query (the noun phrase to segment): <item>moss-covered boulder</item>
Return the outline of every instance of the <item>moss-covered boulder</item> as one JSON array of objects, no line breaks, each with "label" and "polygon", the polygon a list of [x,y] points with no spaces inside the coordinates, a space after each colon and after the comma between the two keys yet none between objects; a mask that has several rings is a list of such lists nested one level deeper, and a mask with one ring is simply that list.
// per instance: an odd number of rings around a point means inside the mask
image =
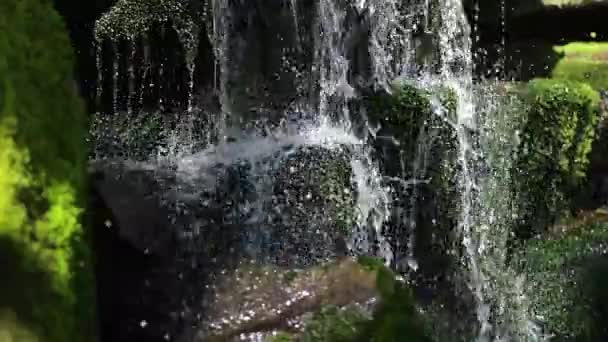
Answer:
[{"label": "moss-covered boulder", "polygon": [[519,237],[528,237],[550,225],[563,214],[570,204],[570,200],[585,175],[589,162],[589,156],[596,134],[599,109],[599,94],[588,85],[584,83],[538,79],[528,84],[522,95],[528,107],[522,113],[522,126],[518,151],[516,158],[515,188],[518,194],[521,217],[521,227],[518,232]]},{"label": "moss-covered boulder", "polygon": [[3,276],[0,294],[0,312],[6,312],[10,320],[0,320],[0,331],[18,334],[37,336],[39,341],[61,342],[93,340],[94,335],[94,288],[91,269],[92,263],[87,237],[80,220],[82,209],[87,149],[86,139],[86,125],[82,104],[75,92],[72,78],[73,58],[70,43],[62,21],[49,1],[9,0],[0,2],[0,24],[3,33],[0,42],[0,189],[0,272]]},{"label": "moss-covered boulder", "polygon": [[456,186],[455,182],[457,169],[456,164],[456,133],[449,123],[454,122],[457,103],[457,97],[453,90],[447,87],[429,87],[425,89],[409,84],[394,85],[391,93],[377,94],[368,98],[366,102],[366,109],[372,122],[379,126],[378,136],[376,148],[379,152],[384,174],[401,179],[403,183],[394,185],[405,194],[397,201],[407,201],[409,197],[428,197],[438,211],[425,214],[425,221],[442,220],[441,226],[450,226],[454,217]]},{"label": "moss-covered boulder", "polygon": [[608,314],[608,298],[605,290],[608,283],[608,252],[606,248],[608,241],[608,224],[597,222],[573,226],[566,233],[559,236],[541,238],[532,240],[518,256],[516,264],[527,277],[528,284],[527,288],[534,312],[542,318],[546,332],[555,336],[553,341],[602,341],[608,338],[608,330],[604,322]]},{"label": "moss-covered boulder", "polygon": [[311,146],[299,148],[283,160],[275,173],[274,192],[272,199],[272,232],[270,253],[277,264],[292,266],[314,265],[331,259],[336,256],[343,256],[347,252],[345,244],[356,223],[355,202],[355,190],[352,185],[352,169],[350,163],[350,155],[347,147],[332,149]]},{"label": "moss-covered boulder", "polygon": [[[453,90],[444,86],[400,84],[394,86],[391,93],[377,94],[368,98],[366,108],[370,121],[379,127],[377,134],[376,145],[383,173],[396,180],[392,185],[399,195],[393,203],[394,211],[390,224],[397,240],[403,242],[397,252],[398,258],[402,261],[408,261],[404,256],[411,255],[416,259],[414,279],[421,292],[451,294],[450,277],[453,273],[456,260],[451,253],[458,244],[453,235],[458,217],[459,202],[457,180],[458,167],[456,146],[457,142],[456,132],[451,125],[455,120],[457,97]],[[412,271],[406,263],[402,263],[403,271]],[[444,298],[445,303],[455,304],[453,299]]]}]

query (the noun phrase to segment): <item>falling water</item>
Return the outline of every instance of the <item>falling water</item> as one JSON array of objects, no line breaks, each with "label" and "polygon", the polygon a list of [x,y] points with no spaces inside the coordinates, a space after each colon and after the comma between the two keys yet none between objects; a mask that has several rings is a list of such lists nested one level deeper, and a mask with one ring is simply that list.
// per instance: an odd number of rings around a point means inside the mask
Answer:
[{"label": "falling water", "polygon": [[103,91],[103,76],[102,45],[101,47],[102,42],[98,40],[95,41],[96,59],[97,78],[96,81],[96,102],[98,107],[102,106],[101,105],[101,98]]},{"label": "falling water", "polygon": [[133,111],[132,96],[136,95],[135,94],[135,65],[134,67],[136,52],[136,43],[135,38],[131,37],[128,42],[129,42],[129,50],[130,52],[128,60],[128,83],[127,106],[127,111],[129,118]]},{"label": "falling water", "polygon": [[[438,32],[441,62],[440,77],[455,90],[458,100],[456,128],[459,152],[461,210],[458,226],[464,248],[466,266],[469,278],[468,285],[475,297],[479,327],[477,341],[541,341],[536,328],[531,322],[524,300],[517,302],[511,301],[511,297],[522,298],[523,294],[522,282],[508,269],[505,261],[506,241],[509,234],[514,213],[511,205],[509,173],[512,154],[515,148],[513,140],[517,128],[510,115],[500,114],[500,108],[510,108],[512,102],[501,106],[490,92],[476,95],[473,87],[471,36],[462,4],[457,0],[448,0],[440,8],[441,28]],[[512,318],[499,317],[507,312]],[[494,116],[484,117],[484,112]]]},{"label": "falling water", "polygon": [[212,38],[214,53],[217,62],[215,71],[219,76],[219,98],[221,109],[220,117],[216,121],[218,124],[218,136],[223,137],[227,119],[231,118],[232,110],[232,105],[229,93],[228,84],[231,70],[234,66],[230,65],[230,29],[232,22],[232,10],[228,1],[224,0],[211,0],[212,20]]},{"label": "falling water", "polygon": [[142,76],[141,77],[139,93],[139,108],[143,108],[144,96],[144,92],[145,90],[147,77],[149,76],[152,65],[151,66],[150,53],[150,48],[148,35],[145,32],[142,36],[143,63],[142,67],[143,69],[141,72]]},{"label": "falling water", "polygon": [[[528,318],[524,300],[514,304],[507,296],[519,298],[523,281],[514,283],[504,265],[504,246],[510,214],[509,198],[500,196],[509,192],[505,180],[511,175],[495,173],[509,168],[508,146],[496,151],[497,146],[505,145],[513,128],[504,117],[488,118],[478,115],[479,106],[476,101],[489,95],[478,96],[474,94],[470,30],[460,0],[445,0],[437,7],[439,22],[432,21],[428,0],[412,1],[412,8],[403,9],[398,0],[364,0],[345,4],[332,0],[318,0],[315,20],[312,89],[317,89],[308,107],[316,109],[315,120],[287,125],[281,128],[269,128],[263,133],[239,132],[231,141],[207,139],[203,148],[196,149],[193,143],[183,145],[183,132],[179,129],[164,135],[165,139],[140,167],[174,173],[179,185],[166,190],[184,201],[199,197],[200,191],[212,189],[217,185],[216,168],[245,163],[252,167],[248,180],[254,184],[257,199],[240,208],[251,213],[250,223],[262,226],[266,219],[272,184],[268,176],[287,155],[300,147],[318,146],[331,151],[348,146],[356,201],[357,217],[348,243],[352,253],[376,253],[392,265],[396,256],[383,231],[391,210],[391,195],[371,153],[370,141],[355,134],[348,102],[358,94],[348,78],[352,71],[347,55],[347,13],[351,6],[369,19],[369,48],[372,70],[371,84],[378,88],[389,89],[388,85],[397,80],[417,78],[418,85],[429,86],[426,79],[452,87],[458,99],[457,118],[449,122],[457,134],[459,158],[460,212],[458,228],[464,249],[464,259],[469,287],[475,298],[476,314],[479,325],[476,341],[533,341],[536,333]],[[216,70],[221,111],[211,126],[217,136],[223,137],[236,121],[230,119],[235,115],[229,89],[233,69],[231,43],[235,37],[232,8],[228,0],[211,0],[212,21],[210,33],[216,59]],[[195,113],[194,80],[198,27],[186,19],[176,29],[186,53],[188,101],[187,114]],[[415,36],[418,31],[436,36],[439,49],[438,75],[430,75],[430,66],[422,69],[416,66]],[[400,183],[416,186],[416,182],[425,178],[432,139],[438,138],[433,132],[421,131],[414,160],[410,162],[414,181],[399,179]],[[143,54],[142,88],[139,92],[141,109],[143,100],[143,83],[152,71],[147,30],[136,26],[142,36]],[[249,244],[246,248],[252,256],[263,254],[264,234],[260,229],[247,232]],[[407,213],[403,217],[410,232],[407,250],[412,251],[417,192],[414,188]],[[508,321],[511,326],[494,326],[496,316],[505,316],[504,307],[520,306],[519,316]],[[113,63],[113,110],[117,111],[118,56],[116,53]],[[291,0],[296,38],[300,46],[297,0]],[[97,30],[99,42],[115,23],[108,16],[100,21],[107,26]],[[98,43],[97,59],[99,73],[97,95],[100,100],[102,93],[101,49]],[[160,85],[159,109],[165,111],[162,95],[163,64],[158,67]],[[129,71],[129,97],[133,94],[131,65]],[[415,262],[410,254],[407,261],[415,269]],[[428,73],[421,76],[413,73],[420,70]],[[516,289],[507,295],[504,288]],[[493,306],[499,306],[497,314],[492,312]],[[132,55],[136,45],[132,43],[131,50]],[[186,131],[194,129],[190,124]]]},{"label": "falling water", "polygon": [[415,16],[410,14],[417,12],[417,7],[408,8],[408,15],[403,13],[401,2],[394,0],[387,0],[385,1],[372,1],[360,2],[359,7],[368,11],[370,24],[370,53],[372,66],[373,80],[376,86],[388,89],[389,83],[396,79],[409,73],[412,63],[414,55],[412,33],[414,24]]},{"label": "falling water", "polygon": [[348,82],[348,75],[350,64],[346,56],[344,36],[343,32],[345,27],[346,11],[338,2],[329,0],[322,0],[318,2],[317,31],[315,35],[315,59],[313,63],[313,70],[318,73],[320,90],[319,97],[318,111],[322,118],[337,114],[345,124],[351,123],[346,102],[354,96],[354,90]]},{"label": "falling water", "polygon": [[112,63],[112,107],[113,113],[117,113],[118,107],[118,90],[119,68],[119,63],[120,55],[118,51],[118,44],[115,40],[112,43],[113,56],[114,56]]},{"label": "falling water", "polygon": [[294,25],[295,37],[298,51],[302,51],[302,47],[300,39],[300,30],[299,26],[298,7],[297,9],[298,4],[298,0],[290,0],[290,5],[292,12],[293,19]]}]

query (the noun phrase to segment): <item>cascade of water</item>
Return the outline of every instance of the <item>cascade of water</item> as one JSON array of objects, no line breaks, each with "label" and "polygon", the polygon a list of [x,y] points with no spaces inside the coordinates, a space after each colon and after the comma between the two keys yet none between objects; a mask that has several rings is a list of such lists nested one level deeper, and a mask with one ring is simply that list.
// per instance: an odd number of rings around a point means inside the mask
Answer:
[{"label": "cascade of water", "polygon": [[96,68],[97,72],[96,87],[96,103],[98,108],[101,108],[101,104],[103,91],[103,65],[102,56],[103,58],[102,42],[99,40],[95,40],[96,58]]},{"label": "cascade of water", "polygon": [[112,110],[115,115],[118,111],[118,99],[119,91],[118,87],[119,71],[119,66],[120,54],[118,48],[118,42],[113,40],[112,45],[113,54],[112,69]]},{"label": "cascade of water", "polygon": [[[356,95],[354,89],[349,82],[348,76],[350,69],[350,64],[346,54],[346,42],[347,36],[344,32],[348,10],[351,4],[345,4],[331,0],[323,0],[318,2],[318,15],[316,24],[318,31],[315,41],[315,56],[312,69],[318,73],[319,90],[318,107],[321,124],[325,125],[337,119],[338,125],[347,131],[353,129],[348,106],[348,101]],[[376,249],[376,253],[382,257],[388,265],[392,263],[394,258],[392,248],[384,236],[383,227],[384,223],[388,218],[390,211],[389,205],[391,201],[388,191],[382,184],[382,177],[372,158],[368,142],[363,139],[360,146],[354,150],[351,166],[354,172],[353,183],[357,185],[358,230],[351,238],[349,249],[357,253],[369,253]],[[367,5],[361,1],[358,5],[360,9]],[[368,235],[370,228],[373,236]],[[373,245],[372,241],[377,241],[377,245]]]},{"label": "cascade of water", "polygon": [[346,56],[344,36],[344,31],[346,15],[346,8],[340,2],[329,0],[318,1],[317,31],[315,35],[315,56],[312,69],[318,73],[318,80],[320,89],[319,94],[318,112],[321,117],[327,117],[333,114],[338,115],[338,120],[343,120],[344,124],[350,124],[350,119],[346,102],[354,96],[354,90],[348,81],[348,75],[350,64]]},{"label": "cascade of water", "polygon": [[190,116],[193,109],[194,87],[194,77],[196,66],[195,60],[198,52],[198,37],[200,30],[198,26],[188,17],[173,21],[173,27],[177,34],[182,47],[184,48],[185,62],[188,73],[187,98],[187,112]]},{"label": "cascade of water", "polygon": [[127,70],[128,68],[128,83],[127,106],[127,113],[130,118],[133,112],[133,108],[132,97],[135,93],[135,65],[134,67],[136,52],[136,43],[134,37],[130,37],[128,41],[129,52],[128,63]]},{"label": "cascade of water", "polygon": [[150,52],[150,48],[148,35],[145,32],[142,36],[143,63],[142,68],[143,68],[142,73],[139,92],[139,108],[143,108],[144,98],[144,92],[146,86],[151,87],[151,85],[146,83],[147,77],[149,76],[151,68]]},{"label": "cascade of water", "polygon": [[482,192],[477,183],[476,164],[479,151],[475,149],[475,143],[471,136],[471,130],[475,129],[475,113],[472,89],[472,62],[470,36],[461,2],[449,0],[440,8],[442,24],[439,33],[439,41],[441,61],[440,73],[450,84],[457,94],[458,99],[457,118],[457,130],[460,172],[461,210],[458,226],[464,248],[466,266],[468,270],[469,280],[468,284],[475,298],[477,310],[477,317],[480,327],[478,338],[479,342],[488,341],[491,327],[490,320],[490,309],[486,297],[488,281],[481,267],[483,249],[487,243],[487,232],[479,232],[482,228],[479,224],[479,196],[478,192]]},{"label": "cascade of water", "polygon": [[232,8],[227,0],[211,0],[212,14],[212,40],[214,49],[214,53],[217,61],[216,73],[219,77],[219,86],[220,116],[216,121],[217,125],[217,133],[219,138],[223,137],[227,122],[232,113],[232,105],[228,90],[229,74],[232,67],[234,66],[230,64],[230,30],[232,19]]},{"label": "cascade of water", "polygon": [[501,32],[500,52],[501,54],[499,60],[500,70],[497,74],[501,75],[501,78],[505,79],[505,72],[506,72],[505,68],[507,61],[507,48],[506,44],[507,26],[507,11],[506,0],[500,0]]},{"label": "cascade of water", "polygon": [[[408,16],[403,14],[400,1],[392,0],[385,1],[376,1],[360,2],[359,7],[366,10],[369,15],[370,27],[369,48],[372,66],[373,80],[375,85],[388,89],[390,82],[409,73],[409,66],[411,66],[414,55],[413,42],[411,35],[414,23],[410,20],[415,16]],[[416,8],[408,10],[416,11]]]},{"label": "cascade of water", "polygon": [[[269,174],[291,151],[303,146],[319,146],[332,150],[344,145],[352,146],[350,164],[356,189],[357,224],[350,240],[350,248],[357,253],[367,253],[375,249],[390,264],[395,256],[382,231],[389,212],[391,199],[370,153],[367,141],[356,137],[351,131],[348,102],[355,94],[349,80],[350,64],[347,58],[345,28],[349,6],[355,6],[361,13],[367,9],[370,22],[370,53],[375,84],[384,87],[396,78],[409,76],[414,61],[412,36],[419,23],[429,30],[428,0],[414,1],[420,6],[405,14],[397,0],[362,0],[352,4],[331,0],[320,0],[317,5],[314,67],[320,92],[314,106],[318,109],[319,120],[313,124],[300,122],[298,127],[289,127],[290,131],[270,130],[264,136],[248,133],[235,136],[236,141],[207,144],[204,150],[184,149],[178,133],[170,135],[169,150],[152,167],[176,166],[179,180],[188,185],[175,191],[185,200],[199,196],[198,190],[216,187],[216,168],[244,162],[252,166],[250,177],[257,195],[255,201],[246,204],[244,210],[250,212],[251,219],[246,223],[262,225],[267,218],[268,202],[272,195]],[[491,96],[474,94],[470,30],[460,0],[446,0],[437,7],[439,20],[433,23],[440,54],[438,81],[452,88],[458,98],[457,118],[451,123],[457,133],[460,171],[460,213],[458,229],[461,234],[469,286],[475,297],[479,326],[477,341],[527,341],[536,339],[534,328],[528,318],[524,301],[514,305],[508,295],[520,299],[521,281],[514,282],[504,264],[505,243],[509,228],[509,216],[513,214],[509,205],[509,152],[514,123],[504,116],[483,117],[476,101]],[[218,66],[221,112],[219,125],[226,125],[226,120],[233,114],[229,88],[230,72],[234,67],[230,60],[233,9],[227,0],[213,0],[213,44]],[[411,172],[415,179],[424,179],[432,132],[423,131],[418,138],[418,148]],[[188,112],[193,111],[194,65],[195,47],[189,46],[186,53],[189,74],[188,87]],[[258,255],[265,239],[258,230],[250,232],[249,254]],[[411,230],[415,229],[416,193],[414,189],[407,218]],[[503,312],[514,306],[522,307],[517,316],[498,324],[495,318],[514,314]],[[297,1],[291,0],[296,29],[298,24]],[[118,76],[117,59],[113,67],[113,78]],[[424,25],[415,16],[420,13],[424,16]],[[158,75],[163,78],[162,60]],[[144,60],[149,60],[148,53],[144,48]],[[119,91],[114,78],[114,92]],[[118,95],[114,94],[114,110]],[[491,112],[495,110],[486,108],[482,112]],[[410,239],[407,251],[412,251]],[[510,288],[509,295],[504,288]]]},{"label": "cascade of water", "polygon": [[[448,0],[440,8],[441,25],[438,32],[441,62],[440,67],[441,78],[455,91],[458,99],[456,130],[458,139],[460,174],[460,216],[458,226],[464,248],[464,259],[469,278],[468,285],[474,296],[479,327],[477,341],[538,341],[539,337],[523,302],[510,302],[510,297],[522,297],[521,293],[514,294],[513,289],[521,289],[521,283],[513,283],[515,278],[505,264],[506,242],[514,213],[511,206],[510,183],[511,155],[515,148],[512,137],[515,133],[515,123],[504,113],[497,115],[497,109],[490,94],[475,95],[473,86],[471,37],[468,24],[460,0]],[[504,315],[519,316],[506,319]],[[484,112],[494,116],[483,117]],[[506,314],[509,309],[515,311]],[[476,104],[476,99],[483,101]]]},{"label": "cascade of water", "polygon": [[[158,90],[158,107],[160,112],[163,113],[165,112],[164,85],[163,83],[165,71],[165,56],[161,56],[161,57],[158,63],[158,82],[154,85]],[[160,41],[164,43],[166,36],[165,27],[161,25],[160,32]]]},{"label": "cascade of water", "polygon": [[298,0],[290,0],[290,7],[291,7],[294,24],[294,28],[297,47],[298,51],[302,51],[302,47],[300,37],[299,19],[298,14]]}]

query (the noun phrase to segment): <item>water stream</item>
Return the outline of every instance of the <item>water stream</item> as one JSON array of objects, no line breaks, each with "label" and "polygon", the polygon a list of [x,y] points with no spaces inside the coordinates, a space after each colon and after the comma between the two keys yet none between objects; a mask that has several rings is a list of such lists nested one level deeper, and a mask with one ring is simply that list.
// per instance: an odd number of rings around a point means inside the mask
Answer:
[{"label": "water stream", "polygon": [[[507,269],[504,260],[510,221],[515,214],[509,204],[508,180],[510,137],[517,129],[508,115],[487,117],[482,113],[495,112],[499,104],[491,93],[476,94],[473,79],[472,38],[461,0],[445,0],[430,10],[433,0],[411,1],[407,6],[398,0],[317,1],[312,25],[314,54],[310,66],[309,89],[313,89],[304,108],[314,109],[314,113],[306,113],[307,121],[296,111],[287,111],[281,124],[247,131],[240,126],[230,89],[232,79],[242,71],[233,61],[234,41],[238,37],[235,9],[228,0],[212,0],[210,4],[211,38],[216,66],[217,89],[220,106],[218,114],[201,108],[196,104],[195,61],[198,50],[199,26],[188,15],[173,23],[185,52],[187,100],[182,122],[176,129],[165,129],[164,140],[142,161],[123,161],[135,168],[154,170],[160,174],[172,172],[178,183],[166,191],[177,201],[191,201],[217,186],[217,168],[246,163],[250,168],[247,178],[254,187],[256,196],[244,205],[248,227],[263,227],[268,218],[268,206],[273,200],[271,175],[287,157],[303,147],[320,147],[329,151],[348,149],[357,214],[347,243],[352,254],[373,254],[383,258],[388,266],[404,260],[414,272],[418,265],[412,253],[416,228],[417,195],[416,183],[426,179],[431,140],[443,138],[430,131],[420,131],[414,160],[400,160],[413,166],[412,170],[398,179],[398,183],[414,187],[405,212],[400,214],[405,241],[391,241],[385,227],[393,209],[394,194],[399,192],[381,173],[371,145],[374,134],[360,134],[355,128],[362,124],[354,118],[349,102],[357,97],[362,82],[371,88],[389,91],[394,83],[409,81],[427,90],[439,85],[448,86],[455,92],[458,102],[455,119],[446,117],[440,105],[436,105],[436,115],[447,121],[456,132],[458,153],[459,215],[457,230],[462,246],[462,273],[466,275],[466,284],[473,295],[478,326],[473,333],[477,342],[502,341],[542,341],[530,319],[522,292],[523,281]],[[98,99],[102,97],[103,70],[101,42],[107,38],[114,40],[115,55],[111,70],[113,85],[112,105],[114,114],[118,113],[119,82],[117,37],[107,28],[120,20],[121,11],[113,11],[100,20],[97,39]],[[128,68],[127,116],[132,116],[135,99],[143,103],[143,88],[136,93],[134,81],[138,73],[143,81],[153,71],[149,57],[147,34],[149,22],[136,20],[138,31],[133,34],[142,36],[144,61],[139,71],[130,61]],[[371,73],[366,80],[353,77],[355,70],[348,56],[353,30],[366,31]],[[260,228],[246,231],[248,255],[253,258],[264,258],[268,238]],[[289,4],[295,31],[293,36],[298,50],[303,49],[303,14],[298,9],[298,0],[291,0]],[[193,134],[196,115],[206,117],[210,124],[205,134]],[[169,9],[160,19],[182,12],[181,1],[165,1]],[[437,53],[429,60],[420,47],[433,43]],[[134,59],[138,45],[131,39],[129,61]],[[360,24],[352,25],[349,13],[357,13]],[[169,111],[160,96],[158,107],[161,112]],[[164,66],[162,62],[156,70],[163,81]],[[399,255],[400,245],[405,245],[406,255]],[[204,141],[197,143],[195,136],[204,136]],[[119,1],[121,6],[129,6],[129,1]],[[102,124],[107,120],[99,114]]]}]

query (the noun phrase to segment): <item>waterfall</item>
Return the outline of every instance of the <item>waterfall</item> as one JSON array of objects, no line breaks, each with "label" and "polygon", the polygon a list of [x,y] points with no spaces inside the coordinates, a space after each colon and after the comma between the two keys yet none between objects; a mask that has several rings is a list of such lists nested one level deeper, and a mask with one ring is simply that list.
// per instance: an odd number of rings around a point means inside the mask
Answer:
[{"label": "waterfall", "polygon": [[346,14],[346,9],[341,6],[341,2],[335,1],[323,0],[318,2],[317,8],[318,12],[315,36],[315,58],[313,62],[313,70],[318,73],[318,80],[320,89],[319,96],[318,112],[323,117],[331,117],[333,113],[339,115],[338,120],[342,119],[344,123],[351,123],[346,102],[354,96],[354,90],[348,81],[348,74],[350,65],[346,55],[344,33]]},{"label": "waterfall", "polygon": [[[304,148],[320,148],[328,152],[347,153],[353,189],[343,189],[354,196],[355,217],[346,240],[351,254],[372,254],[383,258],[388,266],[404,261],[414,272],[418,267],[413,255],[418,195],[417,185],[425,182],[433,140],[443,138],[433,130],[420,128],[413,161],[400,156],[403,170],[408,163],[412,168],[395,179],[384,178],[373,154],[374,130],[360,134],[349,103],[357,98],[359,86],[390,92],[394,83],[408,81],[426,89],[447,86],[455,92],[458,102],[455,118],[445,117],[444,108],[433,99],[434,112],[455,130],[457,139],[459,199],[458,233],[463,249],[463,271],[467,279],[466,284],[474,297],[477,323],[476,341],[540,341],[521,292],[524,282],[505,266],[506,240],[513,214],[509,194],[511,137],[518,130],[506,113],[491,117],[482,114],[495,111],[501,105],[492,93],[476,93],[473,78],[472,40],[469,26],[460,0],[440,1],[430,10],[435,1],[364,0],[352,1],[316,0],[311,39],[315,52],[311,55],[308,99],[301,100],[308,113],[286,110],[280,123],[268,126],[261,117],[254,119],[254,129],[245,129],[238,120],[245,115],[237,104],[238,96],[232,96],[236,82],[250,82],[241,77],[241,67],[235,57],[241,40],[236,4],[226,0],[209,0],[205,18],[215,60],[213,82],[220,107],[217,113],[197,103],[195,77],[200,23],[187,12],[181,0],[162,1],[160,8],[131,9],[140,2],[121,0],[98,22],[96,27],[97,99],[101,103],[103,92],[103,39],[112,39],[112,119],[99,112],[95,122],[110,146],[130,133],[112,133],[114,119],[120,124],[120,97],[119,39],[128,37],[129,47],[127,74],[127,117],[136,116],[155,118],[160,126],[153,148],[143,151],[143,160],[129,160],[130,151],[120,151],[118,161],[133,170],[152,171],[164,186],[162,198],[174,208],[173,228],[181,240],[180,257],[193,264],[206,262],[196,252],[204,242],[200,228],[210,224],[192,212],[208,205],[208,194],[217,191],[223,177],[233,171],[249,187],[230,200],[223,219],[242,229],[244,256],[257,262],[272,260],[272,244],[269,227],[274,215],[273,175],[288,158]],[[184,51],[186,104],[185,113],[170,107],[163,97],[168,85],[162,82],[173,66],[154,59],[150,34],[151,25],[170,20]],[[349,56],[351,36],[356,29],[367,34],[370,74],[356,80]],[[406,241],[390,241],[385,231],[396,197],[412,185],[403,213],[398,214]],[[297,50],[305,50],[307,26],[297,0],[290,1]],[[151,87],[158,89],[157,113],[134,113],[143,108],[144,92]],[[429,61],[425,49],[434,43],[437,50],[434,60]],[[167,124],[166,111],[176,118],[175,128]],[[205,127],[197,128],[194,121],[205,118]],[[138,52],[143,64],[138,68],[134,61]],[[405,244],[406,256],[399,255],[400,244]],[[99,159],[108,158],[98,146]],[[148,133],[138,125],[131,130]],[[141,46],[135,43],[135,37],[141,37]],[[360,21],[353,25],[349,15]],[[311,260],[300,260],[305,267]]]},{"label": "waterfall", "polygon": [[295,36],[295,37],[297,44],[297,48],[300,52],[302,48],[300,38],[299,16],[298,14],[298,0],[290,0],[290,5],[293,17]]},{"label": "waterfall", "polygon": [[506,267],[506,242],[512,228],[513,218],[516,214],[512,204],[511,173],[513,153],[516,148],[517,124],[510,113],[504,110],[513,104],[503,97],[502,102],[492,92],[492,87],[484,92],[475,92],[473,82],[472,38],[461,1],[449,0],[440,5],[441,24],[438,33],[440,52],[440,78],[455,90],[458,100],[456,129],[458,140],[460,174],[459,178],[461,203],[458,227],[464,249],[465,264],[468,275],[468,286],[474,295],[479,328],[477,342],[498,341],[540,341],[544,338],[538,333],[538,329],[532,322],[523,293],[523,280]]},{"label": "waterfall", "polygon": [[221,109],[221,114],[217,121],[218,123],[218,137],[221,138],[229,117],[232,113],[232,105],[228,90],[229,74],[232,67],[229,57],[229,47],[231,18],[232,13],[228,0],[211,0],[212,14],[212,39],[215,57],[216,57],[216,73],[219,74],[219,85],[218,90]]}]

